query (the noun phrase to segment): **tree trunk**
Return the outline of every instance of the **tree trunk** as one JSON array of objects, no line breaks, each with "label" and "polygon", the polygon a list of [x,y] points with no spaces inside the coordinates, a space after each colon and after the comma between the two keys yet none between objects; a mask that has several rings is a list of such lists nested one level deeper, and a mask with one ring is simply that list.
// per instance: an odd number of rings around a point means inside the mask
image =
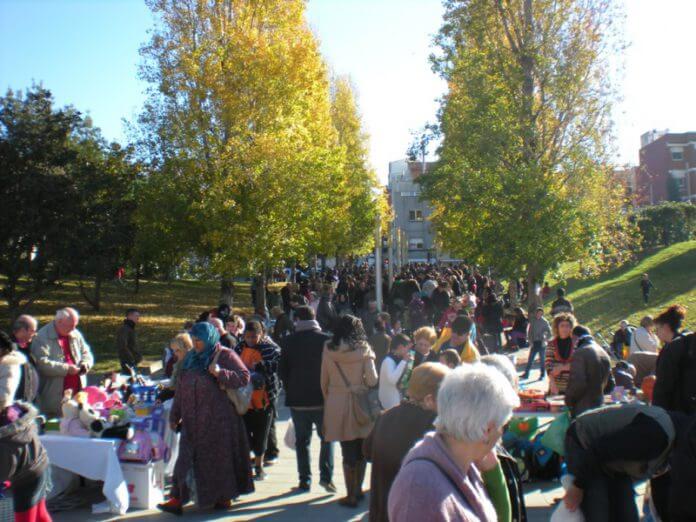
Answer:
[{"label": "tree trunk", "polygon": [[509,283],[508,290],[510,298],[510,304],[513,309],[519,306],[519,298],[517,284],[517,278],[513,278]]},{"label": "tree trunk", "polygon": [[220,294],[220,303],[224,303],[228,305],[232,310],[234,299],[234,283],[232,278],[228,275],[223,275],[221,279]]},{"label": "tree trunk", "polygon": [[327,256],[323,254],[320,256],[321,264],[321,269],[322,271],[326,270],[327,262]]},{"label": "tree trunk", "polygon": [[257,283],[255,288],[256,298],[256,311],[263,312],[265,318],[266,304],[266,275],[262,273],[257,276]]},{"label": "tree trunk", "polygon": [[530,268],[527,275],[528,297],[527,295],[528,311],[530,315],[533,315],[533,311],[537,308],[543,305],[540,295],[535,291],[535,287],[540,281],[539,271],[535,268]]},{"label": "tree trunk", "polygon": [[141,269],[139,263],[136,267],[135,273],[134,288],[134,294],[138,294],[140,289]]},{"label": "tree trunk", "polygon": [[102,274],[99,271],[95,277],[95,285],[93,297],[90,297],[87,290],[84,286],[82,278],[80,276],[79,287],[82,295],[85,300],[91,307],[95,311],[100,311],[101,292],[102,280]]}]

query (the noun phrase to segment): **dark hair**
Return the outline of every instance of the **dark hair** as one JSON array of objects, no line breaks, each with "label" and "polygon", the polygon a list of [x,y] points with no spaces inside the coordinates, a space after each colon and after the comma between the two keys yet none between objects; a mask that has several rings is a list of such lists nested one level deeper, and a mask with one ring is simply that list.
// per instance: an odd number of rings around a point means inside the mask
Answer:
[{"label": "dark hair", "polygon": [[0,330],[0,356],[3,356],[13,351],[15,346],[10,337],[6,332]]},{"label": "dark hair", "polygon": [[391,338],[391,343],[389,349],[391,351],[395,351],[398,347],[402,346],[407,345],[412,341],[406,334],[400,333]]},{"label": "dark hair", "polygon": [[461,315],[456,317],[452,324],[452,331],[458,335],[463,335],[469,333],[473,324],[473,322],[471,318],[465,315]]},{"label": "dark hair", "polygon": [[375,321],[374,326],[375,333],[376,332],[385,332],[386,330],[386,326],[383,320],[383,319],[378,317]]},{"label": "dark hair", "polygon": [[686,316],[686,309],[684,306],[676,304],[671,306],[654,318],[654,322],[661,324],[668,325],[673,332],[677,333],[682,328],[683,322]]},{"label": "dark hair", "polygon": [[367,341],[367,337],[361,320],[355,316],[347,314],[339,318],[334,329],[331,347],[333,350],[337,350],[342,342],[345,342],[353,347],[360,342]]},{"label": "dark hair", "polygon": [[563,288],[558,288],[557,291],[557,296],[559,297],[563,297],[565,294],[565,289]]},{"label": "dark hair", "polygon": [[139,310],[136,308],[128,308],[125,313],[125,315],[127,318],[130,314],[135,313],[139,313]]},{"label": "dark hair", "polygon": [[517,317],[521,317],[525,319],[527,319],[527,315],[524,309],[520,307],[515,307],[514,310],[514,312]]},{"label": "dark hair", "polygon": [[544,312],[544,308],[540,306],[535,309],[535,312],[542,312],[542,313]]},{"label": "dark hair", "polygon": [[461,365],[461,359],[459,355],[456,350],[452,349],[446,349],[440,353],[440,358],[444,358],[447,365],[452,365],[456,367]]},{"label": "dark hair", "polygon": [[209,310],[205,310],[207,311],[202,312],[197,319],[196,322],[207,322],[210,316],[210,312]]},{"label": "dark hair", "polygon": [[572,333],[573,336],[578,337],[588,336],[591,335],[591,331],[587,327],[580,325],[578,325],[573,328]]},{"label": "dark hair", "polygon": [[264,330],[262,325],[260,321],[254,320],[249,320],[245,325],[245,333],[247,332],[251,332],[257,334],[263,334]]},{"label": "dark hair", "polygon": [[305,321],[314,320],[316,316],[314,309],[312,307],[305,305],[295,308],[295,315],[299,321],[300,320]]}]

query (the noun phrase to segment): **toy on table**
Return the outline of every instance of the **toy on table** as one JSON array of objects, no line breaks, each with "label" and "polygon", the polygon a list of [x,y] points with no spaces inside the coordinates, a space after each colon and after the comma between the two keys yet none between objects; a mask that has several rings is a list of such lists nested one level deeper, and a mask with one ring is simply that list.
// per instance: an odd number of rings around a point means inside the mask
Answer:
[{"label": "toy on table", "polygon": [[80,392],[73,398],[71,390],[66,390],[62,404],[62,411],[63,417],[60,421],[60,433],[80,437],[127,439],[133,436],[133,430],[130,423],[122,423],[117,419],[105,419],[87,403],[87,393]]}]

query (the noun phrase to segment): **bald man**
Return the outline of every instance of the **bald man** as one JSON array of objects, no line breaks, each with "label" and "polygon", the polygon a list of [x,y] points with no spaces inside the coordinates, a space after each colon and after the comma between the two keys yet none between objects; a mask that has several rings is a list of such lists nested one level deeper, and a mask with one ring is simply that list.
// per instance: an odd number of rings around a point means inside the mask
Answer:
[{"label": "bald man", "polygon": [[61,410],[61,401],[65,390],[70,389],[76,392],[86,386],[86,375],[93,365],[93,357],[90,348],[77,328],[79,321],[78,311],[70,307],[58,310],[53,321],[40,329],[31,345],[31,352],[36,362],[40,377],[39,395],[38,402],[41,412],[48,416],[60,416]]}]

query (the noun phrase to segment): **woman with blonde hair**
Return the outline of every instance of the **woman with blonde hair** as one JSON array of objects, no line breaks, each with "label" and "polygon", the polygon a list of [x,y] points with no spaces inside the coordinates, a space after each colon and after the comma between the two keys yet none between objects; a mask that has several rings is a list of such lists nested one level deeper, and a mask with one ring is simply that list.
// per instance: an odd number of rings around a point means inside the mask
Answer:
[{"label": "woman with blonde hair", "polygon": [[413,334],[413,338],[415,351],[414,368],[425,362],[438,362],[438,355],[433,348],[433,347],[437,341],[437,335],[435,329],[429,326],[425,326],[418,328]]},{"label": "woman with blonde hair", "polygon": [[570,360],[573,353],[572,330],[578,324],[573,314],[566,312],[561,312],[553,318],[552,326],[553,338],[549,341],[546,353],[545,362],[546,371],[549,376],[549,394],[554,395],[565,394],[570,376]]}]

